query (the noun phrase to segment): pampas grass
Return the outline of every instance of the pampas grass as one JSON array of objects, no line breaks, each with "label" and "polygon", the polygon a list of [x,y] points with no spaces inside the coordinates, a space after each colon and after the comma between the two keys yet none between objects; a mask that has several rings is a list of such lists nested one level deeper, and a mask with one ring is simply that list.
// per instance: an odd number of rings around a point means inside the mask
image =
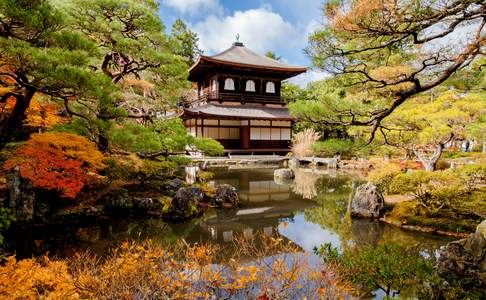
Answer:
[{"label": "pampas grass", "polygon": [[295,134],[292,140],[292,153],[297,157],[304,157],[309,156],[313,154],[311,147],[320,137],[320,134],[315,131],[313,128],[308,128],[296,134]]}]

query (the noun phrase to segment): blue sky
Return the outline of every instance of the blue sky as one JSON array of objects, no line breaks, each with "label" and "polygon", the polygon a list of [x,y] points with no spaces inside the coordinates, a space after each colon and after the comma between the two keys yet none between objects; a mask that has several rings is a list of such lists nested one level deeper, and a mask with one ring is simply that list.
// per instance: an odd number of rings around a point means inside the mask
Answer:
[{"label": "blue sky", "polygon": [[[161,18],[168,29],[177,18],[183,19],[190,27],[194,31],[198,33],[200,40],[200,46],[204,51],[206,55],[212,55],[226,49],[234,42],[236,33],[240,33],[240,40],[248,47],[262,54],[268,51],[273,51],[283,58],[285,62],[301,66],[310,66],[310,59],[302,52],[307,43],[307,36],[322,24],[322,15],[321,8],[324,0],[246,0],[242,1],[228,0],[159,0],[161,4],[160,9]],[[320,80],[325,76],[321,72],[310,71],[291,80],[303,86],[310,81]]]}]

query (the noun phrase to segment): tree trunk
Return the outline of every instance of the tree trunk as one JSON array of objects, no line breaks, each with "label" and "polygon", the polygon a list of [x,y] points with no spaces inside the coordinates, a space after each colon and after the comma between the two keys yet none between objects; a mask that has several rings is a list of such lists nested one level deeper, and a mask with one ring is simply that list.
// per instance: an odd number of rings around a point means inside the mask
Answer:
[{"label": "tree trunk", "polygon": [[100,151],[105,153],[109,151],[109,140],[107,136],[103,133],[102,133],[98,135],[98,139],[97,144],[98,148]]},{"label": "tree trunk", "polygon": [[1,126],[0,141],[0,150],[2,150],[7,143],[11,140],[13,132],[20,127],[25,116],[25,113],[28,108],[35,93],[35,89],[23,88],[19,94],[15,96],[16,101],[14,107],[12,111]]},{"label": "tree trunk", "polygon": [[434,153],[428,160],[422,153],[418,151],[414,151],[416,155],[423,165],[425,170],[428,171],[435,171],[437,162],[440,158],[442,154],[444,148],[444,144],[437,144]]}]

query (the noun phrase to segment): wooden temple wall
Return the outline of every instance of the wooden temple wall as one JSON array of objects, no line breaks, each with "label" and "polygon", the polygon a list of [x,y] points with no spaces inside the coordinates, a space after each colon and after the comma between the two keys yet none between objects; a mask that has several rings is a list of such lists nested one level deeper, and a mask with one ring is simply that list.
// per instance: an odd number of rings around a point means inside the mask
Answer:
[{"label": "wooden temple wall", "polygon": [[187,119],[185,122],[188,132],[195,137],[204,137],[216,139],[227,149],[240,149],[285,148],[289,148],[292,136],[291,131],[292,121],[264,120],[229,120],[207,119]]}]

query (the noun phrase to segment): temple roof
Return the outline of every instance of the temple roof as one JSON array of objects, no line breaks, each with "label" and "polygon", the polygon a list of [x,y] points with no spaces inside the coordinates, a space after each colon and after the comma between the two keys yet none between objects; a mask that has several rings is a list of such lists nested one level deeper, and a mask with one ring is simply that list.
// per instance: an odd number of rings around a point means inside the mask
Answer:
[{"label": "temple roof", "polygon": [[279,120],[295,120],[289,113],[288,108],[279,108],[262,106],[248,105],[237,105],[233,106],[227,105],[206,104],[204,105],[185,109],[185,114],[191,116],[211,117],[220,118],[242,119]]},{"label": "temple roof", "polygon": [[260,70],[265,70],[269,71],[282,72],[282,75],[287,78],[306,72],[307,68],[286,64],[259,54],[246,47],[241,43],[238,42],[233,44],[230,48],[218,54],[211,56],[200,56],[194,65],[189,70],[189,78],[190,80],[195,78],[197,73],[199,73],[209,65],[221,65]]}]

